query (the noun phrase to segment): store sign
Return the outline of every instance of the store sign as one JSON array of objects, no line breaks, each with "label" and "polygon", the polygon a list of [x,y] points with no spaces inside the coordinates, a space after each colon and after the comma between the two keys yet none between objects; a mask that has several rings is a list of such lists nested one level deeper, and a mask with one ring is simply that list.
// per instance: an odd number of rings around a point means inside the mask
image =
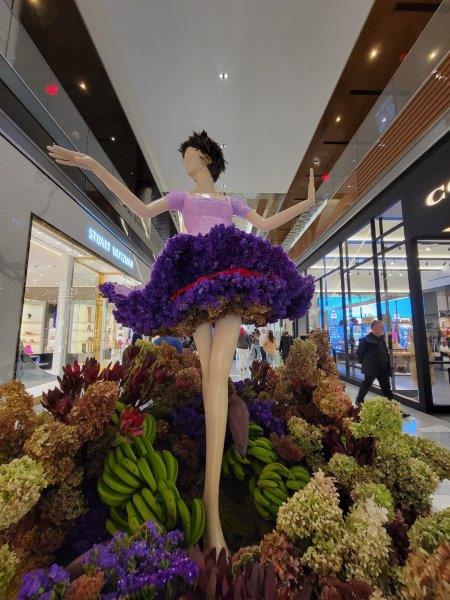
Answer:
[{"label": "store sign", "polygon": [[132,258],[114,245],[114,243],[109,240],[91,227],[88,227],[88,239],[95,245],[101,248],[108,254],[114,258],[121,263],[127,266],[132,269],[134,266],[134,262]]},{"label": "store sign", "polygon": [[444,184],[430,192],[426,198],[425,204],[428,206],[433,206],[448,198],[450,194],[450,181],[446,184]]}]

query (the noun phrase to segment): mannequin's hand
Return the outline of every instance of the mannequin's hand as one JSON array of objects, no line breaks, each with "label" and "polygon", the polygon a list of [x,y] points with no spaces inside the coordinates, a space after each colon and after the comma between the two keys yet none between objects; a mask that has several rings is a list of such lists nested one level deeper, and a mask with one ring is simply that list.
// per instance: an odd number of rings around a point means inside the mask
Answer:
[{"label": "mannequin's hand", "polygon": [[83,153],[69,150],[53,144],[52,146],[47,146],[50,156],[58,163],[67,166],[73,166],[78,168],[95,172],[99,165],[99,163],[93,158]]}]

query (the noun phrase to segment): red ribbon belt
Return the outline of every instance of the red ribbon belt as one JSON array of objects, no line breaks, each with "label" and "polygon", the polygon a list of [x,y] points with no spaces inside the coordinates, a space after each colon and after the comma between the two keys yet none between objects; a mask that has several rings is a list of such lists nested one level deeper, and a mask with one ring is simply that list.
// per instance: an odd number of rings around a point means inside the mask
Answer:
[{"label": "red ribbon belt", "polygon": [[230,268],[225,270],[217,272],[204,276],[200,276],[193,282],[183,287],[178,289],[175,293],[171,295],[170,299],[173,300],[187,291],[196,286],[200,283],[219,277],[223,275],[229,275],[238,274],[245,277],[250,276],[260,276],[260,273],[255,271],[251,271],[245,268]]}]

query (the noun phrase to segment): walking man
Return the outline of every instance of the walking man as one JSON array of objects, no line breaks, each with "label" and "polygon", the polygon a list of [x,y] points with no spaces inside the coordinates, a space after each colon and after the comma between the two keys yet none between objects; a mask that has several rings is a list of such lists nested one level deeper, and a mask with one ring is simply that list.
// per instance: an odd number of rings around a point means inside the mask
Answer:
[{"label": "walking man", "polygon": [[281,358],[282,356],[283,363],[285,363],[290,351],[291,347],[293,343],[293,337],[289,334],[288,330],[285,330],[282,335],[280,340],[279,351],[281,354]]},{"label": "walking man", "polygon": [[[357,352],[357,360],[362,366],[362,372],[365,377],[360,387],[356,400],[356,405],[361,405],[364,399],[375,379],[378,380],[383,397],[393,400],[393,395],[390,383],[390,376],[392,372],[389,353],[386,343],[384,332],[384,323],[379,320],[374,320],[371,325],[371,331],[368,335],[361,339]],[[410,416],[405,413],[402,413],[404,417]]]}]

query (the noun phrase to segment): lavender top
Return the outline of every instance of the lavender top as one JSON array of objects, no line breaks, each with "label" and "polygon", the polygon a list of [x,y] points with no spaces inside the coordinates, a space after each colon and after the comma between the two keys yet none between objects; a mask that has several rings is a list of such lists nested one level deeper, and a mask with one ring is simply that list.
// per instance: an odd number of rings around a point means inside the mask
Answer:
[{"label": "lavender top", "polygon": [[192,235],[205,234],[209,232],[213,226],[220,224],[231,225],[233,215],[245,218],[251,209],[242,199],[235,197],[230,197],[226,196],[222,198],[214,197],[205,197],[198,195],[193,195],[188,192],[179,190],[173,190],[167,196],[170,210],[176,210],[181,212],[187,232]]}]

